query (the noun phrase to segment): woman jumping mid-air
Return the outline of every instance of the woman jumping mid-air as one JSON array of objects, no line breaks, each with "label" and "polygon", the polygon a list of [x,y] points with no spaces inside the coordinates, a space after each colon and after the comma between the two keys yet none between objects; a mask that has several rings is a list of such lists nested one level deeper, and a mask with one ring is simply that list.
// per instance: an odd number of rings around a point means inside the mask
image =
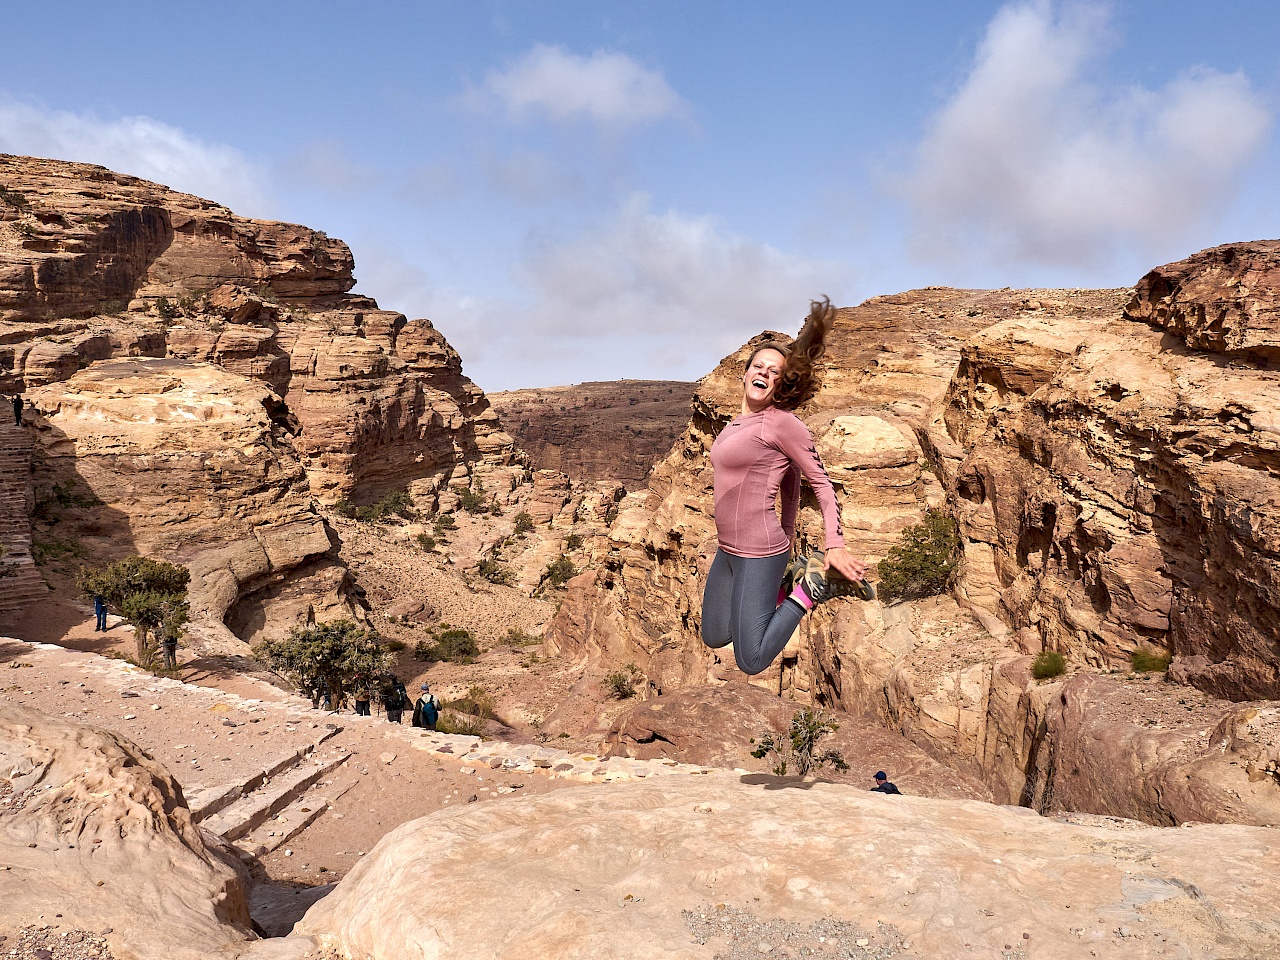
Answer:
[{"label": "woman jumping mid-air", "polygon": [[[817,604],[841,595],[873,600],[875,591],[865,582],[866,566],[845,548],[835,492],[804,423],[790,411],[815,393],[813,365],[825,353],[825,337],[836,312],[827,298],[811,303],[812,310],[793,344],[765,343],[752,352],[744,374],[741,413],[720,432],[709,453],[714,470],[714,507],[718,546],[705,586],[702,611],[702,638],[709,647],[718,648],[733,642],[738,667],[750,676],[764,671],[781,652],[804,615]],[[799,502],[800,473],[808,480],[816,495],[824,520],[826,550],[790,562]],[[774,502],[782,489],[782,516],[780,522]]]}]

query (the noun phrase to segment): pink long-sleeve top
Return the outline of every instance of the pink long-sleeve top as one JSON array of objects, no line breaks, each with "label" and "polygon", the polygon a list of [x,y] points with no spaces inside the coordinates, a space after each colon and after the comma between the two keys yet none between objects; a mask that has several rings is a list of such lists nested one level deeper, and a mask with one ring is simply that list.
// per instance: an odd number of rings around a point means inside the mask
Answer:
[{"label": "pink long-sleeve top", "polygon": [[[824,520],[827,550],[844,546],[839,508],[833,488],[806,426],[794,413],[771,406],[759,412],[739,416],[725,427],[712,445],[710,457],[714,470],[714,507],[719,547],[732,555],[749,558],[772,556],[788,550],[794,538],[800,491],[798,469],[814,489]],[[774,506],[780,486],[783,492],[781,521]]]}]

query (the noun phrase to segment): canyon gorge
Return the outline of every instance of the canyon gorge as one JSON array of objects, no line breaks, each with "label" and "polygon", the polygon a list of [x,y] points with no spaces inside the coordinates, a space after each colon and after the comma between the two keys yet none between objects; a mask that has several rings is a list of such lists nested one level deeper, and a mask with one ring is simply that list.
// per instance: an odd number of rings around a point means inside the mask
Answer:
[{"label": "canyon gorge", "polygon": [[[1242,242],[1199,252],[1112,290],[911,290],[839,309],[815,395],[798,410],[837,489],[848,546],[874,565],[932,510],[956,519],[959,564],[942,594],[887,602],[832,601],[808,615],[773,668],[745,683],[730,652],[701,644],[701,590],[716,549],[709,446],[739,410],[742,366],[755,344],[790,334],[762,331],[695,384],[642,380],[486,394],[463,374],[463,360],[436,327],[353,293],[355,264],[347,245],[309,227],[243,218],[218,204],[93,165],[0,155],[0,392],[24,397],[24,425],[0,427],[0,632],[17,638],[0,657],[25,678],[41,607],[76,603],[75,568],[140,552],[188,567],[192,616],[183,654],[248,674],[250,645],[309,623],[355,618],[409,647],[427,622],[471,625],[487,648],[478,667],[432,667],[436,690],[502,674],[502,721],[485,732],[527,750],[527,764],[469,737],[358,743],[374,776],[420,761],[433,776],[516,771],[591,781],[544,797],[531,788],[396,824],[287,937],[255,940],[244,861],[190,813],[189,768],[167,768],[115,726],[6,704],[0,712],[3,898],[106,934],[113,956],[598,956],[625,930],[631,956],[714,956],[708,914],[784,950],[761,916],[802,924],[861,923],[846,956],[953,956],[973,942],[1005,956],[1275,956],[1280,934],[1268,911],[1280,809],[1280,241]],[[840,718],[839,746],[860,768],[806,784],[768,776],[747,742],[806,705]],[[182,893],[155,891],[141,934],[99,883],[113,870],[181,875]],[[891,758],[913,796],[891,811],[862,794],[875,757]],[[417,512],[383,527],[358,520],[358,509],[404,492]],[[412,869],[423,858],[466,895],[442,906]],[[821,546],[822,519],[807,489],[798,526],[804,546]],[[280,730],[305,728],[307,704],[282,700]],[[1066,659],[1062,674],[1037,680],[1031,666],[1044,650]],[[631,668],[638,696],[610,697],[606,677]],[[877,844],[902,863],[879,881]],[[963,874],[981,891],[972,902],[949,890]],[[561,590],[547,576],[558,559],[573,573]],[[1167,660],[1167,669],[1137,670],[1135,654]]]}]

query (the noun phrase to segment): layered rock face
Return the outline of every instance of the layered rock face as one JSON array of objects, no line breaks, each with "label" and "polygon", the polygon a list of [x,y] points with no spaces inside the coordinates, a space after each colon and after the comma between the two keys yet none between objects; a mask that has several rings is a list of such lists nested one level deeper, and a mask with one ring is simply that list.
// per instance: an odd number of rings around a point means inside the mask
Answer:
[{"label": "layered rock face", "polygon": [[1240,700],[1280,697],[1280,379],[1272,341],[1280,294],[1280,243],[1222,247],[1152,272],[1140,283],[1123,316],[1005,322],[984,331],[965,348],[945,414],[951,433],[968,451],[953,480],[968,543],[964,591],[973,601],[997,610],[1026,650],[1055,649],[1103,667],[1126,665],[1135,647],[1175,653],[1175,675],[1221,697]]},{"label": "layered rock face", "polygon": [[[966,559],[953,596],[888,606],[838,601],[807,617],[774,668],[753,681],[788,696],[872,717],[990,785],[997,801],[1138,817],[1158,824],[1207,818],[1275,823],[1280,747],[1274,704],[1256,705],[1247,724],[1229,701],[1098,672],[1118,669],[1138,647],[1177,653],[1171,675],[1233,700],[1272,696],[1277,649],[1273,508],[1280,500],[1274,456],[1275,379],[1261,334],[1232,335],[1250,351],[1227,357],[1199,354],[1173,335],[1152,329],[1147,317],[1196,316],[1200,273],[1185,264],[1159,270],[1134,291],[916,291],[842,310],[831,337],[821,391],[801,411],[838,490],[849,547],[875,562],[928,505],[945,507],[960,519]],[[736,677],[732,661],[698,642],[701,590],[715,549],[708,450],[718,428],[736,413],[746,346],[702,382],[689,431],[653,473],[647,492],[629,498],[611,532],[613,550],[600,571],[576,580],[550,634],[565,654],[638,662],[655,692]],[[1204,255],[1206,265],[1247,264],[1206,312],[1232,331],[1267,315],[1270,244]],[[1067,653],[1072,680],[1041,685],[1030,678],[1031,655],[1047,647]],[[820,545],[819,517],[811,505],[802,512],[802,540]],[[1092,736],[1128,746],[1124,751],[1085,750]]]},{"label": "layered rock face", "polygon": [[650,468],[669,451],[688,423],[695,385],[687,382],[625,380],[605,383],[583,383],[571,386],[515,390],[488,395],[506,431],[530,457],[535,468],[563,472],[578,481],[614,480],[633,490],[641,487]]},{"label": "layered rock face", "polygon": [[[197,563],[195,589],[216,635],[218,617],[252,593],[276,597],[285,623],[339,608],[346,574],[331,556],[323,525],[310,511],[310,500],[372,502],[390,491],[409,489],[429,509],[455,487],[479,482],[500,496],[527,477],[524,462],[479,389],[462,374],[460,358],[430,322],[379,309],[373,299],[351,295],[353,260],[345,244],[303,226],[242,218],[214,203],[90,165],[0,155],[0,392],[28,390],[49,422],[39,424],[50,475],[35,478],[46,490],[80,468],[71,459],[85,454],[102,507],[84,531],[115,554],[126,546],[189,563],[211,551],[223,559]],[[273,614],[255,601],[235,619],[250,634],[272,627]],[[167,358],[168,365],[119,366],[125,358]],[[162,434],[167,456],[152,455],[146,446]],[[252,556],[228,559],[228,544],[243,544]],[[194,392],[208,386],[214,391],[206,406]],[[238,414],[229,412],[227,396],[244,405]],[[103,532],[129,526],[122,539]]]},{"label": "layered rock face", "polygon": [[108,941],[116,957],[198,958],[224,952],[233,956],[252,936],[246,893],[247,881],[193,823],[180,788],[169,772],[133,743],[113,733],[47,717],[25,707],[0,704],[0,862],[0,927],[60,917],[59,923],[96,932],[108,928]]},{"label": "layered rock face", "polygon": [[76,493],[74,502],[56,519],[101,552],[163,556],[192,570],[190,593],[195,633],[207,646],[226,648],[232,638],[220,622],[237,599],[287,578],[313,576],[313,608],[295,612],[294,623],[345,608],[345,573],[332,562],[333,548],[324,523],[313,509],[304,471],[284,428],[270,419],[274,396],[262,382],[246,380],[213,365],[170,359],[140,359],[101,362],[65,381],[27,392],[36,419],[36,472],[42,481]]}]

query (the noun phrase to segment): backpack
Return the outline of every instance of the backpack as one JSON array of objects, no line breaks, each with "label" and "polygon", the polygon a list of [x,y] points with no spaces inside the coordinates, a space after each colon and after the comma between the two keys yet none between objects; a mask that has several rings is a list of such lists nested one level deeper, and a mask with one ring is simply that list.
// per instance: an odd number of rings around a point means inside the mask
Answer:
[{"label": "backpack", "polygon": [[423,702],[422,709],[422,717],[426,724],[430,728],[434,728],[439,718],[439,712],[434,694],[430,694]]}]

